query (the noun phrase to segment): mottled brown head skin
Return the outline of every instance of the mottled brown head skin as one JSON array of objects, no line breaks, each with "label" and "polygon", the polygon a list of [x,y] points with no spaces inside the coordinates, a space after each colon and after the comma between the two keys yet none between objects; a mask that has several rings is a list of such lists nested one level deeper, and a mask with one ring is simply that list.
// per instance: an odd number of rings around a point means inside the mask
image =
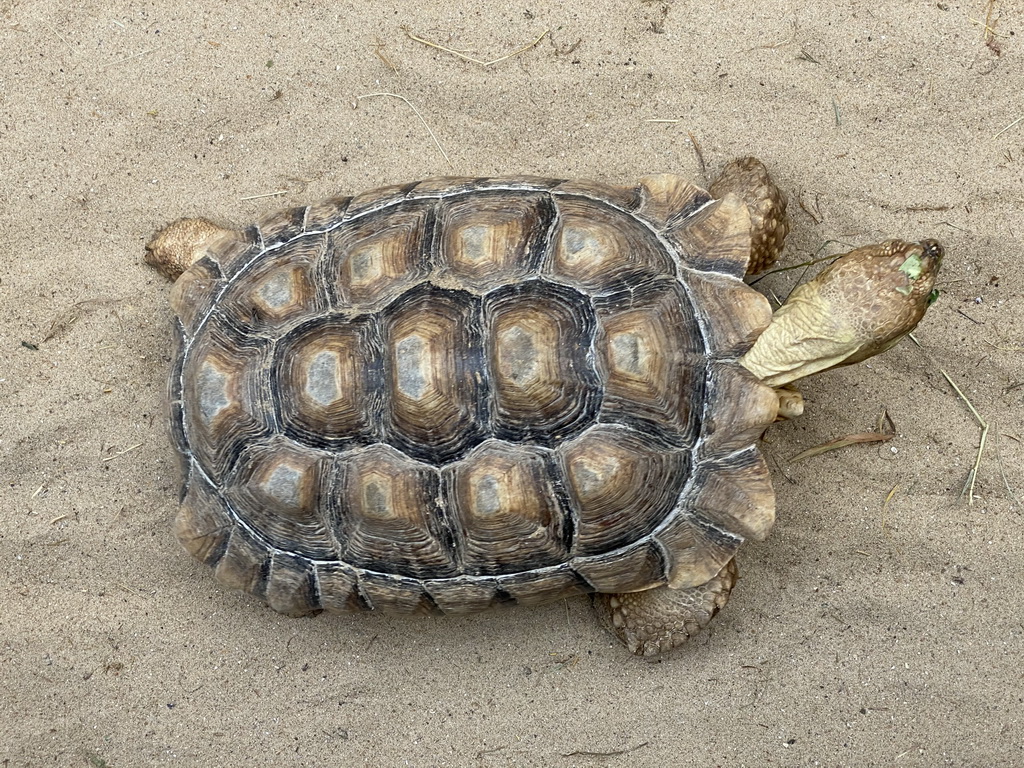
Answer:
[{"label": "mottled brown head skin", "polygon": [[925,240],[918,243],[892,240],[860,248],[842,256],[812,280],[797,287],[783,306],[775,312],[772,323],[740,362],[766,384],[776,387],[833,367],[857,363],[887,350],[915,328],[933,299],[934,284],[943,256],[942,246],[936,240]]}]

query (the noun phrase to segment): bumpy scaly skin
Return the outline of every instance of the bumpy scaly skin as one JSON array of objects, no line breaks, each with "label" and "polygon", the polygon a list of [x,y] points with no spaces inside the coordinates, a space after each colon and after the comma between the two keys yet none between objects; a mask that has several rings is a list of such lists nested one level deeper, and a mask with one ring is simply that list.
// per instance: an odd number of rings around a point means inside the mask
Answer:
[{"label": "bumpy scaly skin", "polygon": [[766,384],[777,387],[832,367],[856,363],[887,350],[916,327],[930,303],[943,252],[941,245],[932,239],[916,243],[893,240],[857,249],[841,257],[812,280],[797,287],[784,306],[775,312],[772,322],[740,362]]},{"label": "bumpy scaly skin", "polygon": [[171,280],[175,280],[196,261],[200,258],[206,247],[217,238],[229,231],[206,219],[200,218],[184,218],[169,224],[154,235],[146,246],[145,261]]},{"label": "bumpy scaly skin", "polygon": [[747,206],[751,221],[751,254],[747,272],[752,275],[761,272],[774,264],[780,256],[789,227],[786,210],[787,204],[786,196],[772,181],[764,165],[754,157],[746,157],[732,161],[726,165],[718,179],[710,186],[709,191],[715,198],[720,198],[731,192],[740,197]]},{"label": "bumpy scaly skin", "polygon": [[594,597],[595,610],[605,627],[613,634],[634,654],[647,657],[657,656],[683,644],[704,629],[726,602],[739,574],[734,560],[730,560],[715,577],[704,584],[688,589],[674,589],[664,586],[644,591],[624,594],[599,594]]}]

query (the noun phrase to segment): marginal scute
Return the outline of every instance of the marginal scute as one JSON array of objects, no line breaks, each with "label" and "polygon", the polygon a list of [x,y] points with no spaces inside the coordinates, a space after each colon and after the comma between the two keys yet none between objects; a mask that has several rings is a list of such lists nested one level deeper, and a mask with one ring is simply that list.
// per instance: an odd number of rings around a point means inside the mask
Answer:
[{"label": "marginal scute", "polygon": [[303,616],[320,611],[319,593],[314,566],[305,557],[282,553],[275,553],[271,561],[265,595],[268,605],[277,612],[292,616]]},{"label": "marginal scute", "polygon": [[220,237],[208,246],[207,255],[215,264],[218,272],[228,279],[234,279],[241,270],[253,260],[259,258],[262,254],[263,243],[258,229],[253,225],[242,231],[228,230]]},{"label": "marginal scute", "polygon": [[220,289],[225,283],[215,263],[207,259],[201,259],[184,272],[171,287],[170,303],[187,337],[194,335],[200,323],[209,312]]},{"label": "marginal scute", "polygon": [[540,605],[564,598],[588,593],[590,589],[586,581],[566,563],[555,568],[534,570],[498,577],[499,588],[519,605],[527,606]]},{"label": "marginal scute", "polygon": [[568,180],[560,183],[552,191],[559,200],[560,207],[563,198],[577,198],[595,201],[628,213],[635,212],[643,204],[643,195],[637,187],[630,187],[616,186],[583,180]]},{"label": "marginal scute", "polygon": [[735,554],[743,539],[735,534],[716,528],[703,520],[694,512],[679,509],[655,534],[655,538],[668,554],[668,583],[672,588],[681,589],[699,586],[715,576]]},{"label": "marginal scute", "polygon": [[564,183],[564,180],[530,175],[518,175],[501,177],[477,179],[474,187],[479,191],[500,190],[527,191],[549,191]]},{"label": "marginal scute", "polygon": [[695,269],[716,272],[741,278],[746,273],[751,249],[750,219],[747,207],[739,197],[730,193],[723,198],[705,207],[694,215],[670,227],[664,236],[680,250],[688,266]]},{"label": "marginal scute", "polygon": [[304,232],[326,232],[338,226],[345,217],[351,197],[345,196],[335,196],[317,202],[307,207],[304,225]]},{"label": "marginal scute", "polygon": [[448,614],[463,614],[476,613],[494,607],[502,602],[496,581],[492,578],[461,577],[459,578],[436,581],[426,581],[425,585],[428,593],[441,612]]},{"label": "marginal scute", "polygon": [[201,473],[192,473],[174,525],[174,532],[179,542],[197,561],[214,567],[223,556],[235,522],[217,489],[210,485]]},{"label": "marginal scute", "polygon": [[429,197],[448,197],[472,192],[476,190],[482,180],[476,177],[441,176],[437,177],[430,177],[416,182],[409,194],[409,198],[418,199]]},{"label": "marginal scute", "polygon": [[438,473],[433,468],[409,458],[389,446],[375,445],[340,460],[335,496],[336,511],[335,534],[343,546],[342,560],[362,568],[416,578],[454,575],[458,572],[450,528],[438,499],[440,494]]},{"label": "marginal scute", "polygon": [[303,206],[278,211],[268,214],[257,221],[256,226],[260,233],[265,248],[271,248],[289,241],[302,233],[307,208]]},{"label": "marginal scute", "polygon": [[637,213],[648,220],[659,229],[673,226],[679,221],[692,215],[711,200],[711,196],[703,189],[695,185],[685,178],[674,174],[653,174],[640,178],[640,189],[643,199],[643,204]]},{"label": "marginal scute", "polygon": [[665,583],[665,564],[659,547],[651,539],[645,539],[624,549],[607,552],[589,557],[573,559],[570,564],[591,586],[594,591],[605,593],[618,593],[642,590]]},{"label": "marginal scute", "polygon": [[768,300],[737,277],[713,273],[690,273],[684,279],[704,324],[709,356],[717,359],[738,357],[748,350],[757,338],[771,322],[772,312]]},{"label": "marginal scute", "polygon": [[423,583],[418,580],[388,574],[362,573],[359,580],[359,590],[374,610],[389,614],[414,614],[425,615],[436,614],[440,612],[436,605],[425,590]]},{"label": "marginal scute", "polygon": [[314,562],[317,580],[320,590],[320,607],[330,613],[348,613],[368,610],[371,607],[361,595],[357,585],[359,570],[339,560],[331,562]]},{"label": "marginal scute", "polygon": [[726,455],[742,449],[754,443],[775,420],[779,405],[779,398],[773,389],[761,383],[753,374],[734,362],[717,362],[710,365],[708,380],[707,408],[701,426],[703,438],[701,446],[701,458]]},{"label": "marginal scute", "polygon": [[464,459],[446,470],[446,484],[451,490],[449,499],[460,525],[463,571],[472,575],[495,575],[529,570],[562,563],[567,553],[564,527],[567,521],[550,475],[546,454],[542,450],[493,440],[480,445]]},{"label": "marginal scute", "polygon": [[412,191],[418,186],[417,182],[385,186],[359,194],[351,198],[348,204],[345,219],[347,221],[366,215],[370,211],[381,210],[393,206],[407,199]]},{"label": "marginal scute", "polygon": [[668,449],[642,433],[616,426],[597,425],[580,437],[560,447],[557,452],[571,502],[579,517],[574,554],[585,556],[610,551],[646,536],[667,516],[677,502],[688,475],[688,452]]},{"label": "marginal scute", "polygon": [[768,467],[756,446],[751,446],[744,451],[695,467],[691,493],[687,494],[683,503],[716,528],[747,538],[763,540],[768,534],[775,520],[775,496]]},{"label": "marginal scute", "polygon": [[214,569],[215,578],[224,588],[244,591],[264,599],[271,561],[271,552],[264,543],[255,538],[247,531],[239,526],[235,526],[230,534],[225,551]]}]

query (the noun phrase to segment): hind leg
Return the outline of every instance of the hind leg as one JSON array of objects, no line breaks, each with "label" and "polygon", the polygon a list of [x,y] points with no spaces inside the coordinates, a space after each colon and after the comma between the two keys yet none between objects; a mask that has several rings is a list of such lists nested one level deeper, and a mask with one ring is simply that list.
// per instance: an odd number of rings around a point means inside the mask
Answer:
[{"label": "hind leg", "polygon": [[685,589],[675,589],[665,586],[639,592],[616,594],[599,594],[594,596],[595,609],[603,624],[634,654],[647,657],[656,656],[682,644],[700,632],[727,602],[738,573],[734,560],[730,560],[717,575],[704,584]]},{"label": "hind leg", "polygon": [[154,234],[146,247],[145,261],[170,279],[175,280],[205,253],[206,249],[221,236],[231,234],[232,230],[217,225],[207,219],[199,218],[186,218],[175,221]]}]

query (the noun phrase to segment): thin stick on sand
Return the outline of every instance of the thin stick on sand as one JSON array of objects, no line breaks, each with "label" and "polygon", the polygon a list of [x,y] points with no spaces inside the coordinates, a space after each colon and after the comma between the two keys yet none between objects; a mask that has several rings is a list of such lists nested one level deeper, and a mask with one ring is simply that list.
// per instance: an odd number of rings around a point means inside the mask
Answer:
[{"label": "thin stick on sand", "polygon": [[971,402],[955,383],[945,370],[940,368],[939,371],[963,402],[965,403],[979,425],[981,429],[979,445],[974,464],[970,471],[966,482],[960,494],[961,499],[966,492],[968,496],[968,504],[973,505],[976,480],[986,443],[989,427],[988,423],[980,415]]},{"label": "thin stick on sand", "polygon": [[433,42],[415,34],[409,27],[403,25],[402,30],[411,40],[450,54],[469,62],[485,67],[489,67],[519,55],[531,49],[540,43],[542,39],[548,35],[550,30],[546,29],[533,41],[510,53],[491,60],[483,60],[475,58],[443,45]]},{"label": "thin stick on sand", "polygon": [[450,168],[454,168],[447,154],[434,133],[417,108],[411,101],[402,95],[388,92],[379,92],[375,93],[366,94],[356,97],[357,102],[368,98],[383,97],[387,97],[399,99],[410,107],[428,132],[432,140]]}]

